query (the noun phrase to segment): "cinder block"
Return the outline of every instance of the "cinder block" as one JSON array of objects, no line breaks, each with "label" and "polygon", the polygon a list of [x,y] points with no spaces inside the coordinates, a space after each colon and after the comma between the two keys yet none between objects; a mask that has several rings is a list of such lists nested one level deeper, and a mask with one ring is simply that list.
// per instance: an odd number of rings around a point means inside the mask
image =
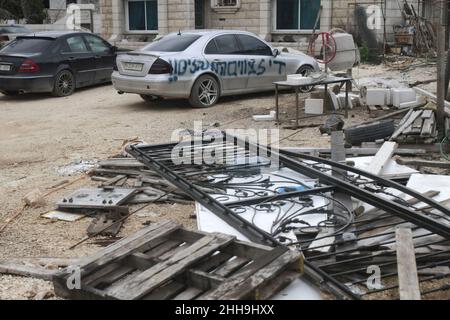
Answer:
[{"label": "cinder block", "polygon": [[392,105],[398,108],[403,104],[416,101],[416,93],[414,89],[404,88],[401,88],[397,89],[391,89],[391,99]]},{"label": "cinder block", "polygon": [[374,106],[378,105],[382,106],[386,105],[387,100],[386,98],[389,93],[390,95],[390,91],[389,89],[377,88],[369,88],[371,89],[367,89],[365,100],[366,105],[370,106]]},{"label": "cinder block", "polygon": [[324,112],[324,100],[322,99],[306,99],[305,102],[305,113],[308,114],[313,114],[317,115],[325,113]]}]

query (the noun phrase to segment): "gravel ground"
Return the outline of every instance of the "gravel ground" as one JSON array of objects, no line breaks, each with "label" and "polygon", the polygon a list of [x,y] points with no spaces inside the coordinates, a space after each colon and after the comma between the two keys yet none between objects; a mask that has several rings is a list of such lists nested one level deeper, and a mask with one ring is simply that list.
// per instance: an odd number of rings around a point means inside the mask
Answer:
[{"label": "gravel ground", "polygon": [[[86,229],[90,222],[87,218],[74,223],[56,222],[39,217],[43,213],[55,208],[56,201],[64,195],[83,187],[97,185],[79,174],[68,177],[59,175],[57,169],[75,162],[105,159],[117,153],[124,140],[138,137],[149,143],[160,143],[169,141],[174,130],[182,128],[192,128],[195,121],[202,120],[204,125],[219,123],[221,128],[275,128],[274,122],[254,122],[250,117],[255,114],[267,114],[274,106],[273,93],[267,93],[225,98],[212,109],[192,109],[185,100],[176,100],[147,104],[138,95],[118,95],[109,84],[77,91],[73,96],[65,98],[54,98],[46,94],[31,94],[14,97],[7,97],[0,94],[0,144],[2,148],[0,155],[0,221],[16,213],[23,205],[22,199],[29,192],[38,187],[45,194],[54,186],[65,180],[82,179],[68,187],[53,193],[46,198],[46,205],[38,209],[27,209],[0,234],[0,259],[28,257],[81,257],[98,250],[99,246],[86,243],[73,250],[67,249],[85,236]],[[127,221],[119,236],[126,236],[140,229],[143,223],[168,219],[178,221],[187,227],[195,229],[196,221],[191,217],[194,211],[194,205],[167,205],[149,206],[146,211],[154,213],[150,217],[134,216]],[[37,293],[47,290],[51,293],[51,284],[38,280],[7,276],[0,276],[0,299],[33,299]],[[329,137],[321,136],[317,128],[309,128],[299,131],[281,130],[282,146],[301,147],[329,147]],[[354,72],[355,77],[377,76],[382,77],[387,74],[387,68],[380,66],[363,66]],[[359,108],[350,112],[350,117],[346,122],[347,126],[369,119],[367,112]],[[423,68],[411,71],[413,80],[422,79],[427,72],[433,77],[433,68]],[[280,102],[285,110],[294,103],[294,96],[289,93],[283,93]],[[398,80],[411,81],[398,71],[389,70],[389,75]],[[326,116],[304,120],[301,124],[325,122]]]}]

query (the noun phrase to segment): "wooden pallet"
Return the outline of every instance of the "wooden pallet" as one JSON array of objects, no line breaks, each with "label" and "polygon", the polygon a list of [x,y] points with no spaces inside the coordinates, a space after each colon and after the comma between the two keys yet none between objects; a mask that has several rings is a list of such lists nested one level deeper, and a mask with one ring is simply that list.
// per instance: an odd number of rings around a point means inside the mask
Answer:
[{"label": "wooden pallet", "polygon": [[123,239],[91,256],[81,260],[78,265],[81,282],[81,289],[70,290],[67,284],[77,273],[73,266],[58,272],[53,280],[56,294],[62,297],[74,299],[168,300],[167,299],[199,300],[242,299],[267,299],[299,276],[303,268],[303,261],[301,253],[283,248],[275,248],[237,241],[233,236],[187,231],[174,222],[167,221],[155,224],[143,229],[131,236]]}]

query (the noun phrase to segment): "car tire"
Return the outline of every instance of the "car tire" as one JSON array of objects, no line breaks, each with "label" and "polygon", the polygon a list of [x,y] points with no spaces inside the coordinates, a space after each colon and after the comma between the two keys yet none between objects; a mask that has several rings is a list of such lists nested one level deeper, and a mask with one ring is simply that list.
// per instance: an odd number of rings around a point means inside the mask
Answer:
[{"label": "car tire", "polygon": [[160,97],[152,95],[147,95],[141,94],[140,96],[145,102],[149,102],[147,103],[163,100]]},{"label": "car tire", "polygon": [[394,120],[384,120],[386,121],[381,121],[370,124],[351,127],[345,130],[345,136],[346,142],[353,145],[360,144],[363,142],[372,142],[380,139],[384,139],[391,136],[395,132],[395,127]]},{"label": "car tire", "polygon": [[192,88],[190,97],[189,102],[193,107],[200,108],[206,108],[214,106],[220,98],[220,87],[219,83],[216,78],[210,75],[203,75],[197,79]]},{"label": "car tire", "polygon": [[[307,76],[314,72],[314,68],[308,65],[303,65],[297,70],[297,74],[300,74],[304,76]],[[312,91],[314,87],[315,86],[304,86],[306,87],[301,87],[300,90],[303,93],[307,93]]]},{"label": "car tire", "polygon": [[56,75],[52,94],[56,97],[64,97],[72,95],[75,90],[76,85],[75,80],[75,78],[72,72],[68,70],[62,70]]},{"label": "car tire", "polygon": [[18,91],[0,91],[3,94],[7,96],[16,96],[20,94],[20,92]]}]

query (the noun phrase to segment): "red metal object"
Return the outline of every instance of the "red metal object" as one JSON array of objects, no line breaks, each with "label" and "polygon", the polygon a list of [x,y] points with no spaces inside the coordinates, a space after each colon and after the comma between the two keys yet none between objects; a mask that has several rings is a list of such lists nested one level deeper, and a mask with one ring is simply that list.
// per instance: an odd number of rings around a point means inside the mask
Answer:
[{"label": "red metal object", "polygon": [[[327,32],[323,32],[314,35],[310,40],[308,51],[308,54],[312,56],[321,63],[326,64],[330,63],[335,57],[337,52],[337,48],[335,39],[334,39],[333,35]],[[319,54],[315,53],[316,43],[319,38],[322,41],[320,49]]]}]

